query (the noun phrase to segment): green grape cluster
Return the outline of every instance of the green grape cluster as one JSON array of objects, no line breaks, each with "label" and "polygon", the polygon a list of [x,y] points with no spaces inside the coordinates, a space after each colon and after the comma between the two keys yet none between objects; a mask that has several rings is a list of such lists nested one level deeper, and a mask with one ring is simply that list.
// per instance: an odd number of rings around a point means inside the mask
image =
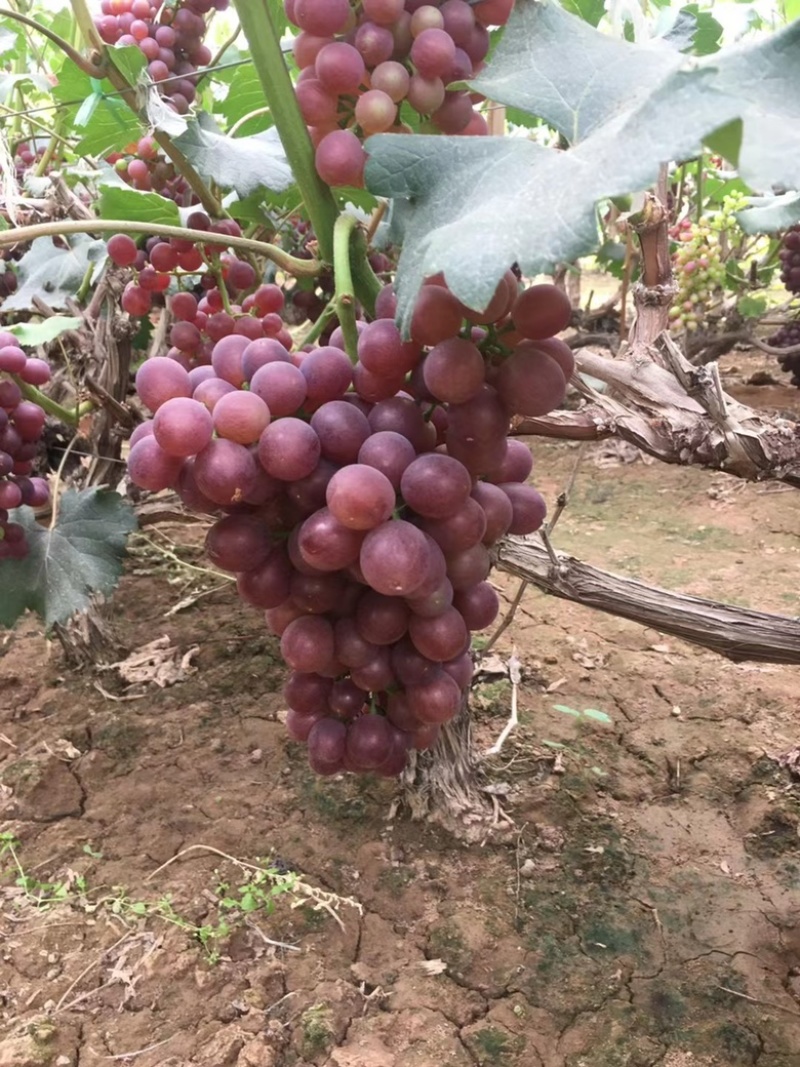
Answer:
[{"label": "green grape cluster", "polygon": [[678,245],[673,255],[673,267],[678,287],[676,298],[670,310],[670,326],[673,331],[696,331],[708,310],[720,297],[726,277],[724,254],[727,239],[739,227],[735,214],[745,206],[745,199],[740,193],[725,196],[718,209],[697,222],[685,217],[670,230],[670,237]]}]

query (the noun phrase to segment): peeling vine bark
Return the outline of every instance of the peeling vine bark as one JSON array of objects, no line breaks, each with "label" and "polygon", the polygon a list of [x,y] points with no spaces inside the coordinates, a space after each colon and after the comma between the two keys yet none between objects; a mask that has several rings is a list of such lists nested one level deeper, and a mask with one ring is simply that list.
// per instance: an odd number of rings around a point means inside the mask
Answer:
[{"label": "peeling vine bark", "polygon": [[444,727],[436,744],[428,751],[411,753],[408,767],[401,779],[401,800],[414,819],[433,817],[447,827],[462,835],[467,827],[485,827],[490,811],[488,800],[479,787],[480,771],[471,736],[471,723],[468,702],[465,698],[460,714]]},{"label": "peeling vine bark", "polygon": [[722,388],[716,363],[694,368],[666,334],[637,359],[609,360],[587,349],[575,352],[577,369],[609,384],[609,394],[600,394],[577,378],[574,383],[588,403],[577,411],[557,411],[545,417],[517,419],[512,432],[565,440],[595,441],[613,437],[621,438],[662,462],[684,466],[699,466],[751,481],[779,481],[800,488],[800,428],[788,419],[759,413],[731,398]]},{"label": "peeling vine bark", "polygon": [[636,580],[598,569],[565,554],[557,553],[557,567],[543,546],[532,539],[507,537],[498,545],[496,556],[499,569],[524,579],[545,593],[597,610],[627,619],[717,653],[735,662],[751,661],[800,665],[800,619],[765,613],[658,588]]},{"label": "peeling vine bark", "polygon": [[668,214],[666,207],[666,168],[662,166],[657,195],[648,194],[642,211],[628,221],[639,238],[642,252],[642,280],[634,289],[635,318],[628,341],[614,360],[587,349],[575,351],[576,369],[608,384],[608,393],[598,393],[577,377],[572,381],[587,403],[577,411],[556,411],[545,417],[517,419],[512,432],[568,440],[599,440],[617,435],[662,462],[681,465],[697,465],[751,481],[778,480],[800,488],[800,433],[796,424],[782,418],[761,414],[739,403],[723,391],[716,362],[695,368],[683,355],[668,333],[668,314],[675,292],[669,253]]}]

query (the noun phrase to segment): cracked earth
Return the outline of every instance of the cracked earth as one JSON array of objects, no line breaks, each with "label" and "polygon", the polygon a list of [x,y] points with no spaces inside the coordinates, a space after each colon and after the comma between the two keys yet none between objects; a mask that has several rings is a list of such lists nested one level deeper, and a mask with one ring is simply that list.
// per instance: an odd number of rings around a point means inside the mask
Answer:
[{"label": "cracked earth", "polygon": [[[130,701],[111,675],[71,670],[30,619],[0,638],[0,821],[19,846],[0,855],[0,1067],[451,1067],[800,1067],[800,784],[775,759],[798,745],[799,669],[733,663],[628,623],[529,592],[497,651],[522,659],[521,724],[488,768],[514,830],[471,845],[434,824],[389,817],[392,783],[314,780],[279,722],[282,667],[257,615],[237,605],[228,587],[179,614],[164,615],[186,592],[173,571],[137,556],[109,610],[121,647],[131,652],[164,633],[182,653],[196,644],[195,674]],[[800,613],[798,496],[694,471],[651,466],[597,448],[586,455],[554,542],[587,561],[662,585],[788,615]],[[251,863],[272,855],[311,885],[359,902],[332,916],[285,900],[232,926],[211,963],[191,929],[219,920],[219,882],[240,877],[227,860],[199,849],[163,866],[198,843]],[[497,738],[509,711],[509,689],[499,676],[475,688],[475,743],[483,750]],[[575,463],[572,448],[534,442],[540,484],[553,501]],[[769,402],[800,409],[800,392],[771,388]],[[61,886],[59,900],[38,907],[33,886]],[[192,560],[199,533],[170,530]],[[509,601],[516,586],[501,574],[496,581]],[[166,897],[182,925],[164,919]]]}]

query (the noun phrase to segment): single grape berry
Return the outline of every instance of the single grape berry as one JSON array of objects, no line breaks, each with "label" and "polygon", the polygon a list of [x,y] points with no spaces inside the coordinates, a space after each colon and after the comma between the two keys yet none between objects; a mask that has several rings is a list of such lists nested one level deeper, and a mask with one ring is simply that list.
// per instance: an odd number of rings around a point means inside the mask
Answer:
[{"label": "single grape berry", "polygon": [[121,267],[126,267],[131,266],[135,263],[138,252],[137,246],[131,237],[125,234],[116,234],[110,238],[107,244],[108,255],[115,264]]}]

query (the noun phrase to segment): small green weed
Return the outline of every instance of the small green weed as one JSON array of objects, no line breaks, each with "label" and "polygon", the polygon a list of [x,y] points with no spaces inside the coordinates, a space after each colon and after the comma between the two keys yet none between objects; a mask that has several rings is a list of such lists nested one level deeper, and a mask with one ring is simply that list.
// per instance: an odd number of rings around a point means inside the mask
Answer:
[{"label": "small green weed", "polygon": [[[281,870],[273,864],[259,859],[256,864],[247,863],[205,846],[189,846],[181,855],[194,850],[209,851],[231,862],[239,878],[225,880],[216,872],[216,910],[206,922],[199,924],[182,915],[169,893],[155,899],[138,899],[122,886],[88,886],[86,876],[70,870],[61,881],[40,880],[24,868],[20,858],[20,842],[9,832],[0,832],[0,883],[15,885],[19,891],[17,905],[31,907],[39,911],[61,904],[90,915],[104,911],[130,922],[145,920],[164,922],[183,931],[202,948],[206,962],[213,964],[221,958],[223,944],[235,928],[246,924],[252,916],[272,916],[280,899],[286,897],[291,908],[302,908],[307,919],[322,919],[326,914],[343,927],[338,911],[345,904],[361,911],[361,905],[352,898],[345,898],[321,889],[307,882],[296,872]],[[93,858],[101,858],[102,854],[86,845],[82,851]],[[289,949],[294,947],[275,940],[274,945]]]},{"label": "small green weed", "polygon": [[494,1064],[504,1059],[509,1050],[509,1044],[507,1036],[504,1032],[494,1028],[487,1028],[477,1032],[474,1037],[479,1065]]},{"label": "small green weed", "polygon": [[12,865],[8,870],[0,868],[0,881],[5,881],[9,878],[13,879],[12,883],[20,890],[25,903],[39,910],[46,910],[55,904],[62,903],[77,894],[86,892],[86,885],[83,877],[73,872],[62,881],[52,882],[39,879],[24,869],[19,858],[20,843],[11,832],[0,832],[0,862],[11,860]]}]

